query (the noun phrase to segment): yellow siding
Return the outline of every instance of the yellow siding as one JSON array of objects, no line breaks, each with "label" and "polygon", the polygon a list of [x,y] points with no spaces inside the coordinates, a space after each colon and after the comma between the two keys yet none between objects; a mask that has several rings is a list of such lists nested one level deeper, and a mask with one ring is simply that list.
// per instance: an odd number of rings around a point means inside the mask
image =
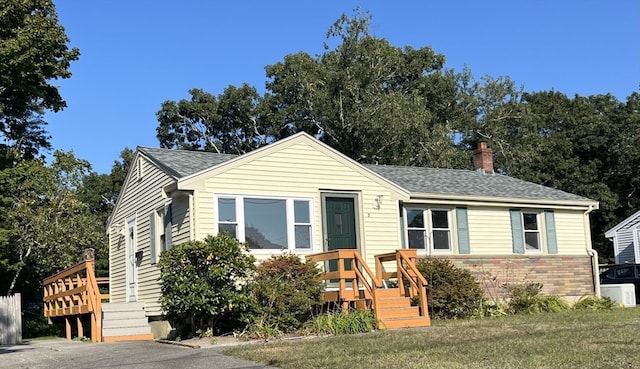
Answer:
[{"label": "yellow siding", "polygon": [[[471,249],[471,254],[484,255],[497,255],[512,254],[512,244],[511,225],[509,209],[505,208],[480,208],[468,207],[468,213],[469,233]],[[583,211],[561,210],[554,210],[555,217],[556,235],[559,255],[586,255],[586,242],[583,218]],[[542,241],[546,251],[546,229],[544,229],[544,219],[540,216]]]},{"label": "yellow siding", "polygon": [[[302,142],[256,158],[252,161],[233,167],[213,177],[202,176],[199,180],[192,184],[193,188],[203,189],[196,192],[195,199],[196,217],[195,238],[200,239],[214,232],[215,222],[214,194],[231,194],[304,197],[313,199],[314,222],[313,226],[314,236],[314,252],[323,252],[321,205],[321,193],[327,193],[344,191],[358,194],[359,228],[362,252],[373,267],[373,255],[394,250],[400,246],[399,236],[397,200],[389,189],[350,167]],[[382,194],[382,201],[380,209],[374,208],[374,200]]]},{"label": "yellow siding", "polygon": [[512,244],[510,214],[508,209],[500,208],[482,208],[468,207],[468,220],[471,254],[512,254]]},{"label": "yellow siding", "polygon": [[[159,306],[157,302],[160,293],[160,289],[157,281],[159,274],[157,266],[151,264],[150,255],[150,214],[159,208],[163,207],[167,199],[163,198],[162,191],[163,187],[173,182],[173,179],[148,161],[137,156],[121,192],[121,197],[118,202],[117,208],[112,216],[111,226],[109,230],[110,238],[110,297],[112,302],[124,302],[126,298],[126,249],[124,237],[119,234],[128,217],[136,216],[136,224],[137,250],[142,252],[143,258],[137,270],[138,294],[138,301],[145,301],[145,308],[148,315],[159,315]],[[138,172],[138,160],[143,160],[142,167],[142,178]],[[188,224],[182,227],[188,229]],[[174,225],[175,232],[178,225]]]},{"label": "yellow siding", "polygon": [[558,253],[564,255],[585,255],[588,240],[586,238],[589,233],[585,230],[584,219],[584,212],[578,211],[566,211],[556,210],[555,215],[556,233],[558,248]]}]

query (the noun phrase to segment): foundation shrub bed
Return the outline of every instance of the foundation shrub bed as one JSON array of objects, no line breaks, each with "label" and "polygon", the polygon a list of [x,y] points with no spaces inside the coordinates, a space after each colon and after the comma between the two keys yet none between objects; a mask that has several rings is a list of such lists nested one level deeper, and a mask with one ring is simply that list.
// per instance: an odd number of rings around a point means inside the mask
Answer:
[{"label": "foundation shrub bed", "polygon": [[416,265],[417,268],[427,281],[428,300],[429,310],[432,318],[447,319],[453,319],[468,318],[476,315],[480,309],[483,301],[484,292],[476,279],[468,270],[457,267],[449,260],[436,258],[425,258],[419,260]]}]

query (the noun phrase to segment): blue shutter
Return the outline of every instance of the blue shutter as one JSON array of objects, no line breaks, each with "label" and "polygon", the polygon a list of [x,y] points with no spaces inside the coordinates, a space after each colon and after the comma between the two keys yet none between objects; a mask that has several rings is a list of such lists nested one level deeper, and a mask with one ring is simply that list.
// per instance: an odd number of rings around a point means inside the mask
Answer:
[{"label": "blue shutter", "polygon": [[470,254],[470,245],[468,224],[467,209],[465,208],[456,208],[457,237],[458,239],[458,250],[459,254]]},{"label": "blue shutter", "polygon": [[156,261],[156,247],[157,249],[156,240],[156,232],[155,228],[156,224],[155,219],[155,211],[152,211],[149,218],[150,232],[150,263],[155,265]]},{"label": "blue shutter", "polygon": [[522,221],[521,211],[518,209],[511,209],[510,211],[511,223],[512,235],[513,253],[518,254],[524,254],[524,239]]},{"label": "blue shutter", "polygon": [[165,227],[165,241],[164,250],[168,250],[171,247],[172,243],[172,206],[173,205],[169,204],[165,206],[164,229]]},{"label": "blue shutter", "polygon": [[547,250],[549,254],[557,254],[558,252],[557,245],[556,232],[554,212],[551,210],[545,210],[544,213],[545,225],[547,246]]},{"label": "blue shutter", "polygon": [[408,245],[406,239],[406,231],[404,217],[404,209],[402,205],[400,203],[399,210],[399,223],[401,234],[401,243],[400,248],[408,248]]}]

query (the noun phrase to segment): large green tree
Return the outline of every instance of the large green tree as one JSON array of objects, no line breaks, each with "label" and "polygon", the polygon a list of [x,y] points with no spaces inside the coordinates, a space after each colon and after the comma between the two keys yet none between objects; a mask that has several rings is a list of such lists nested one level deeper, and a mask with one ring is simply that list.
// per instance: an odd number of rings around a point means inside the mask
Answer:
[{"label": "large green tree", "polygon": [[77,192],[91,168],[86,161],[75,158],[72,154],[58,151],[54,154],[55,160],[51,166],[47,166],[40,160],[22,161],[13,167],[0,171],[0,292],[10,294],[15,290],[27,293],[37,291],[43,278],[72,265],[81,260],[81,251],[86,248],[95,248],[98,257],[107,258],[106,237],[101,219],[91,213],[89,205],[79,200]]},{"label": "large green tree", "polygon": [[36,156],[41,148],[50,148],[49,136],[44,128],[46,124],[43,117],[45,110],[58,111],[66,107],[66,103],[59,93],[58,87],[52,84],[53,80],[71,77],[69,69],[71,62],[79,58],[78,48],[69,49],[67,45],[69,41],[63,27],[59,24],[55,8],[51,0],[3,0],[0,9],[0,137],[1,147],[10,146],[28,158]]}]

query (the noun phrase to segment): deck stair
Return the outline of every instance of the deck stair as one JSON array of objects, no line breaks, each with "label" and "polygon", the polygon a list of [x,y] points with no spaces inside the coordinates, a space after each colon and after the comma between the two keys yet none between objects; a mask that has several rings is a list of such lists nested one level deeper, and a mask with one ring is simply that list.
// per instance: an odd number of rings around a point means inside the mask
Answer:
[{"label": "deck stair", "polygon": [[142,340],[151,340],[153,339],[145,312],[143,303],[135,302],[129,302],[127,303],[102,303],[102,309],[103,313],[102,330],[103,342],[127,341]]},{"label": "deck stair", "polygon": [[379,289],[376,291],[378,307],[377,317],[379,322],[380,328],[389,329],[416,327],[425,327],[430,326],[430,320],[428,316],[421,315],[420,308],[411,304],[411,297],[402,295],[398,288],[390,288],[388,289]]},{"label": "deck stair", "polygon": [[[380,329],[388,329],[430,326],[426,290],[427,282],[416,268],[415,262],[417,255],[415,250],[401,249],[394,252],[375,256],[376,270],[375,275],[370,269],[358,251],[353,249],[339,249],[321,253],[309,255],[305,258],[310,262],[323,263],[324,269],[321,278],[330,288],[323,292],[321,298],[324,303],[337,303],[344,309],[354,308],[360,310],[370,309],[374,312]],[[385,288],[390,283],[396,284],[398,288]],[[385,263],[392,265],[385,268]]]}]

